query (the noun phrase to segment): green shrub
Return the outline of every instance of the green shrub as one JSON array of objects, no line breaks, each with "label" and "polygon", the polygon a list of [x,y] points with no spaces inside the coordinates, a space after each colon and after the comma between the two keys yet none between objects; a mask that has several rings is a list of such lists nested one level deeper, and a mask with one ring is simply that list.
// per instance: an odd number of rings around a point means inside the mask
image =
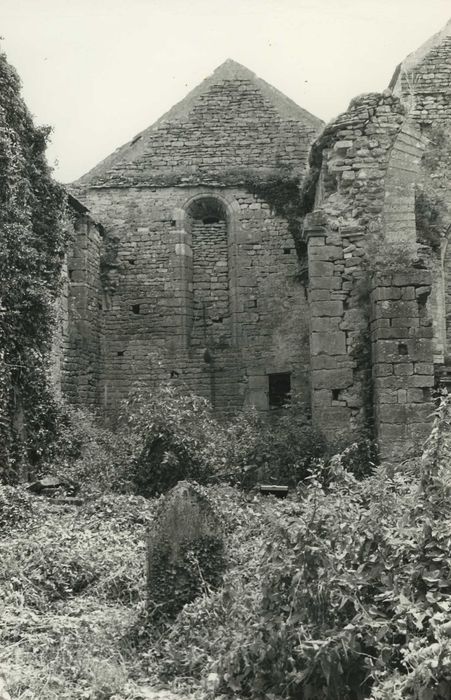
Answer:
[{"label": "green shrub", "polygon": [[422,461],[403,464],[394,474],[383,466],[373,467],[373,474],[360,480],[344,468],[347,455],[337,455],[330,464],[313,471],[305,482],[297,500],[276,502],[256,497],[247,503],[234,501],[240,514],[230,535],[234,561],[219,591],[206,595],[184,608],[160,644],[157,665],[162,678],[188,674],[200,679],[217,672],[220,685],[218,692],[228,697],[327,700],[445,699],[451,695],[450,651],[451,571],[451,408],[446,400],[437,412],[436,422]]},{"label": "green shrub", "polygon": [[442,197],[430,187],[417,188],[415,195],[415,215],[418,241],[423,244],[430,245],[433,250],[440,250],[441,241],[445,236],[448,225],[445,220],[447,211],[446,205]]},{"label": "green shrub", "polygon": [[328,446],[324,436],[317,430],[313,428],[305,414],[305,406],[296,402],[271,416],[258,416],[253,411],[238,419],[242,426],[235,425],[235,433],[231,431],[231,441],[237,443],[235,450],[235,458],[238,466],[236,482],[245,487],[251,487],[260,482],[278,483],[294,486],[306,478],[316,461],[327,454]]},{"label": "green shrub", "polygon": [[0,531],[14,527],[25,522],[30,519],[32,512],[31,498],[27,491],[23,488],[4,485],[0,484]]},{"label": "green shrub", "polygon": [[122,407],[123,425],[134,435],[135,445],[135,455],[133,465],[133,481],[138,494],[148,497],[158,495],[172,488],[179,480],[190,479],[205,484],[226,462],[227,437],[225,429],[213,416],[211,408],[206,400],[191,393],[184,388],[173,385],[162,385],[152,390],[136,388]]},{"label": "green shrub", "polygon": [[61,411],[58,430],[58,436],[54,449],[53,460],[45,466],[49,472],[55,472],[64,479],[70,479],[80,485],[83,495],[114,492],[127,493],[133,491],[132,468],[135,446],[134,436],[126,431],[114,430],[104,425],[89,409],[69,406],[64,406]]}]

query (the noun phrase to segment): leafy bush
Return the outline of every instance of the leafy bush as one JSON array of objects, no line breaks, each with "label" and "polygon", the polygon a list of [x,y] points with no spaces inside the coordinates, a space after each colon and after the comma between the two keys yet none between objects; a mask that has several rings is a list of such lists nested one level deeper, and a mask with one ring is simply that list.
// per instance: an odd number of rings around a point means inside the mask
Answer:
[{"label": "leafy bush", "polygon": [[0,485],[0,531],[5,530],[23,523],[31,517],[32,513],[31,499],[27,491],[22,488],[5,485]]},{"label": "leafy bush", "polygon": [[135,455],[133,467],[133,480],[138,493],[147,497],[157,495],[171,489],[179,480],[190,479],[205,484],[226,463],[227,435],[225,428],[213,417],[211,408],[206,400],[174,385],[162,385],[152,390],[136,388],[122,406],[123,423],[134,436],[135,442]]},{"label": "leafy bush", "polygon": [[323,435],[317,430],[313,428],[305,414],[305,406],[294,401],[291,405],[269,417],[259,415],[254,411],[248,412],[229,428],[231,447],[235,461],[238,467],[235,482],[245,487],[251,487],[259,482],[280,483],[294,486],[307,477],[315,461],[325,456],[328,450],[328,445]]},{"label": "leafy bush", "polygon": [[131,468],[135,447],[134,435],[127,431],[114,430],[106,426],[87,408],[64,406],[61,410],[58,428],[58,435],[55,446],[52,462],[46,465],[49,471],[55,472],[64,479],[70,479],[79,484],[84,495],[114,492],[128,493],[134,490]]},{"label": "leafy bush", "polygon": [[415,215],[417,232],[417,236],[420,243],[430,245],[433,250],[439,250],[441,241],[445,236],[448,225],[445,220],[447,210],[446,205],[442,197],[430,187],[426,189],[423,185],[423,188],[417,188],[415,195]]}]

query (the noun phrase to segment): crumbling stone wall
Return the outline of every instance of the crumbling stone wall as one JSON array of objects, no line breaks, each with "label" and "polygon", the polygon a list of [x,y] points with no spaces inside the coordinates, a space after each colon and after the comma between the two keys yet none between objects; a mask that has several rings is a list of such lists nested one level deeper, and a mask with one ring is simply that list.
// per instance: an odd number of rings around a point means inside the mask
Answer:
[{"label": "crumbling stone wall", "polygon": [[[314,212],[305,218],[304,233],[308,248],[310,317],[311,321],[311,371],[313,412],[316,423],[332,436],[339,430],[359,429],[371,421],[372,407],[367,392],[368,374],[371,370],[368,333],[369,291],[368,270],[374,265],[385,240],[403,240],[408,230],[411,237],[412,214],[406,206],[397,209],[398,200],[394,174],[399,165],[395,159],[401,160],[404,180],[414,170],[418,157],[417,138],[405,129],[405,112],[399,100],[387,90],[383,95],[375,94],[364,95],[352,101],[349,110],[330,124],[312,148],[311,176],[316,182]],[[413,189],[410,205],[413,209]]]},{"label": "crumbling stone wall", "polygon": [[378,440],[383,459],[396,459],[406,454],[426,436],[432,407],[432,388],[434,384],[434,333],[432,319],[434,304],[431,269],[416,270],[411,264],[428,268],[429,256],[418,257],[415,211],[415,187],[420,175],[420,165],[424,150],[424,140],[408,118],[400,100],[388,90],[381,95],[365,95],[353,101],[348,111],[329,126],[313,147],[312,161],[317,177],[314,211],[305,218],[304,228],[309,264],[309,293],[311,316],[311,363],[313,416],[317,425],[333,436],[339,430],[369,429]]}]

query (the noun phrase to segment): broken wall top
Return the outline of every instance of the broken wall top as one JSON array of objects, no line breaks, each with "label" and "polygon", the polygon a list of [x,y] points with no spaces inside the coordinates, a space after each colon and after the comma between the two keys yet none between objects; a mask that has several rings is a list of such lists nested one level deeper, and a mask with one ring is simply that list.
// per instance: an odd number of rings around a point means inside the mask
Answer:
[{"label": "broken wall top", "polygon": [[301,175],[305,170],[310,144],[323,126],[322,121],[300,107],[276,89],[236,62],[228,60],[154,124],[120,148],[75,183],[75,187],[120,187],[153,185],[236,184],[240,181],[240,169],[258,170],[287,167]]}]

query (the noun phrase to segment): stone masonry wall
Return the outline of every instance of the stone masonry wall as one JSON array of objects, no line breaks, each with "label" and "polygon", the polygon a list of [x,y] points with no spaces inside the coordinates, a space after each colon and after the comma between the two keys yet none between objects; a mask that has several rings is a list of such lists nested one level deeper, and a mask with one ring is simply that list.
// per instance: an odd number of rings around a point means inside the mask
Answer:
[{"label": "stone masonry wall", "polygon": [[[110,413],[126,395],[135,381],[149,385],[162,381],[181,381],[194,391],[212,400],[220,411],[230,411],[250,402],[263,410],[268,409],[268,373],[291,372],[292,387],[309,406],[309,376],[308,308],[303,286],[297,282],[298,260],[287,222],[271,213],[267,203],[239,188],[172,188],[91,189],[89,193],[90,209],[98,220],[108,221],[107,239],[114,242],[117,252],[107,276],[106,286],[110,289],[108,302],[102,310],[103,338],[102,369],[99,387],[102,405]],[[190,204],[194,197],[218,198],[227,211],[227,246],[228,284],[222,273],[213,274],[211,263],[226,262],[223,232],[218,224],[202,224],[207,230],[200,234],[200,225],[187,222]],[[192,341],[187,333],[190,298],[199,299],[213,291],[205,343],[201,338],[195,320]],[[221,309],[225,314],[227,285],[229,290],[230,333],[224,315],[222,324],[214,322],[217,291],[222,293]]]},{"label": "stone masonry wall", "polygon": [[103,242],[102,232],[88,214],[79,211],[76,215],[72,239],[67,255],[66,272],[67,276],[64,283],[61,309],[63,313],[62,341],[63,357],[61,387],[64,394],[72,403],[96,407],[98,400],[98,384],[100,376],[103,298],[100,276],[100,264]]},{"label": "stone masonry wall", "polygon": [[219,221],[215,223],[205,223],[195,220],[191,226],[193,257],[193,322],[190,340],[192,346],[206,347],[207,342],[220,343],[231,343],[231,325],[229,297],[229,275],[228,252],[227,225],[226,221]]},{"label": "stone masonry wall", "polygon": [[431,45],[428,51],[423,55],[423,52],[417,56],[414,52],[402,65],[399,75],[393,82],[394,91],[402,98],[406,105],[413,121],[423,128],[427,128],[439,124],[448,125],[451,120],[451,36],[444,36],[437,45]]},{"label": "stone masonry wall", "polygon": [[432,322],[427,303],[431,292],[432,277],[429,270],[409,270],[407,274],[398,273],[375,276],[372,281],[371,298],[371,327],[373,379],[375,398],[375,426],[382,459],[396,460],[408,457],[411,450],[417,450],[429,433],[433,408],[432,393],[434,382],[433,347],[432,340],[433,335]]}]

